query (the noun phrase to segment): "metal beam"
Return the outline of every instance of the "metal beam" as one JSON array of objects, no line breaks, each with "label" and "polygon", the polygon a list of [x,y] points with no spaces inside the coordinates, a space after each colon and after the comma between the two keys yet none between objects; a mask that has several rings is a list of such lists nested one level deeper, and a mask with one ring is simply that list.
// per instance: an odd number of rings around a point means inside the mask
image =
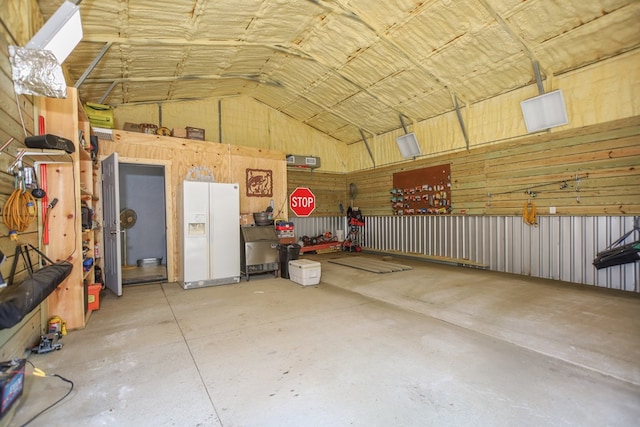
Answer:
[{"label": "metal beam", "polygon": [[469,151],[469,139],[461,112],[457,97],[456,95],[452,93],[452,97],[456,113],[466,144],[467,151]]},{"label": "metal beam", "polygon": [[88,76],[90,74],[112,45],[112,42],[107,42],[98,54],[89,65],[82,75],[76,82],[74,86],[75,88],[79,88]]},{"label": "metal beam", "polygon": [[545,93],[544,88],[542,83],[541,74],[539,63],[537,60],[533,60],[532,62],[535,76],[539,93],[541,95]]},{"label": "metal beam", "polygon": [[359,129],[364,143],[370,156],[370,157],[372,160],[374,168],[376,167],[376,165],[374,157],[371,150],[364,132],[362,129]]},{"label": "metal beam", "polygon": [[83,36],[82,42],[93,43],[114,43],[124,45],[163,46],[167,45],[172,46],[178,45],[191,46],[230,47],[262,47],[289,55],[307,60],[314,60],[314,58],[302,50],[277,44],[250,42],[239,40],[220,40],[198,39],[190,40],[186,38],[130,38],[114,36],[110,34],[88,34]]},{"label": "metal beam", "polygon": [[118,81],[113,81],[107,90],[103,95],[98,102],[100,104],[104,104],[104,102],[114,88],[117,83],[118,85]]},{"label": "metal beam", "polygon": [[403,115],[401,114],[399,114],[399,118],[403,129],[405,134],[409,133],[408,132],[407,127],[404,121]]}]

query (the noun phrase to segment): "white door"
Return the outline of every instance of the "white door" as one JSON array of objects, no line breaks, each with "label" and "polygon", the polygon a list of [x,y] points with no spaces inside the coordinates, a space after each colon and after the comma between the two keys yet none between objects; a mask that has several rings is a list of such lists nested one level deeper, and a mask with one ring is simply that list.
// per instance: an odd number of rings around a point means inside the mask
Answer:
[{"label": "white door", "polygon": [[114,153],[102,161],[102,182],[103,224],[104,256],[104,268],[105,286],[118,296],[122,296],[121,243],[121,230],[119,218],[120,207],[119,186],[119,166],[117,153]]}]

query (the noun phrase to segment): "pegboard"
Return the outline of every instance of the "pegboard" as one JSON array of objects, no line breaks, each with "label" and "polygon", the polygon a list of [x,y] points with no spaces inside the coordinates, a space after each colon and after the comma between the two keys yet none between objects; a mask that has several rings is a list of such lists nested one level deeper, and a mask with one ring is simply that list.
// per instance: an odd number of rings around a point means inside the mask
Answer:
[{"label": "pegboard", "polygon": [[393,187],[390,191],[390,200],[394,215],[434,215],[449,214],[452,208],[451,199],[451,177],[450,164],[440,165],[403,172],[393,173]]}]

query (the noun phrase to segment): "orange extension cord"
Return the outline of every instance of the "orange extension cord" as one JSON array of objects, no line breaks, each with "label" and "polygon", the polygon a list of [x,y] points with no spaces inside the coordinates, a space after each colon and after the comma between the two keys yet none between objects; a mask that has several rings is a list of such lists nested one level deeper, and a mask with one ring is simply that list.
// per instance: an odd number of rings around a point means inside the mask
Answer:
[{"label": "orange extension cord", "polygon": [[36,207],[36,201],[30,192],[19,189],[15,189],[11,194],[2,209],[3,221],[4,223],[10,231],[14,231],[21,232],[27,229],[36,218],[37,214]]},{"label": "orange extension cord", "polygon": [[537,226],[536,210],[536,206],[534,202],[528,201],[528,202],[524,204],[523,211],[523,220],[526,224],[535,226],[536,224]]}]

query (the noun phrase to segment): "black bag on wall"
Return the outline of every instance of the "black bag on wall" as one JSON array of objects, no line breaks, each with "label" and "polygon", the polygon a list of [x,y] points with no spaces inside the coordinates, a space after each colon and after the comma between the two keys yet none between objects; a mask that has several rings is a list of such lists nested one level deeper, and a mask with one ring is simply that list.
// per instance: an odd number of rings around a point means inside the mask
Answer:
[{"label": "black bag on wall", "polygon": [[35,272],[20,283],[9,286],[0,293],[0,329],[4,329],[9,328],[17,324],[51,294],[56,287],[71,273],[73,266],[70,262],[63,261],[58,263],[43,267]]}]

